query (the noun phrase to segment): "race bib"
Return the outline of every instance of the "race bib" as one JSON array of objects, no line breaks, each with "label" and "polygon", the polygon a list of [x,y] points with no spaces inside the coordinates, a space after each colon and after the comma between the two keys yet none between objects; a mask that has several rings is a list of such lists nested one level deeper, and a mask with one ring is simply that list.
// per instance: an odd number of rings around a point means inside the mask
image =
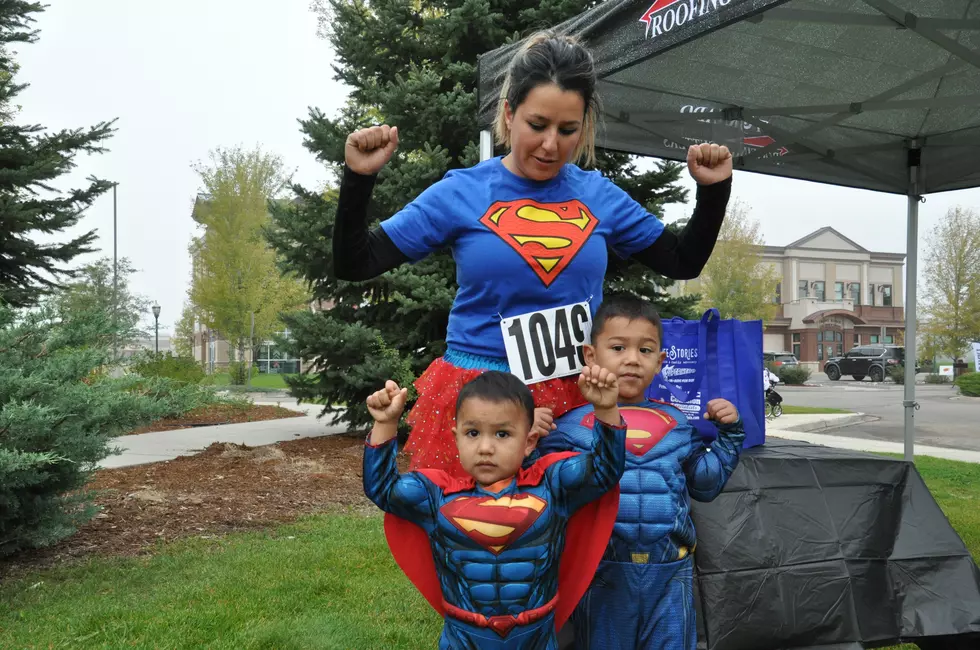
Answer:
[{"label": "race bib", "polygon": [[583,345],[589,342],[591,333],[591,314],[588,303],[583,302],[557,308],[528,313],[503,319],[501,325],[508,361],[512,372],[528,385],[555,378],[578,374],[584,365]]}]

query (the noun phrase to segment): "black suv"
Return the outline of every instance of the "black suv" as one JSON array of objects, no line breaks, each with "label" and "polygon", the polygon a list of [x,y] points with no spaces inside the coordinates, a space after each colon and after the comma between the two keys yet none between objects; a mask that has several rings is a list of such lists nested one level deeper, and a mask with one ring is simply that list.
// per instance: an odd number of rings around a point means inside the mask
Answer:
[{"label": "black suv", "polygon": [[856,381],[860,381],[869,376],[873,382],[882,382],[887,374],[887,369],[896,365],[903,365],[905,360],[905,347],[874,344],[855,347],[843,356],[829,359],[825,364],[824,371],[830,380],[835,381],[839,380],[842,375],[851,375]]}]

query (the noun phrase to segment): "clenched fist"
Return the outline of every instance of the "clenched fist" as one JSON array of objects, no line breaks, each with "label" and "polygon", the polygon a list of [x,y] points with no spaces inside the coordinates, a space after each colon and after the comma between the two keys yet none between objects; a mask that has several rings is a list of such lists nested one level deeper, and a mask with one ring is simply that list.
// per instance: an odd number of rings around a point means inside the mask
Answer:
[{"label": "clenched fist", "polygon": [[386,424],[397,423],[404,410],[407,398],[407,388],[400,388],[396,382],[388,380],[384,388],[370,395],[366,401],[369,412],[374,420],[379,424]]},{"label": "clenched fist", "polygon": [[580,389],[583,395],[594,407],[597,412],[601,409],[607,409],[616,407],[618,400],[618,380],[615,374],[597,365],[587,366],[583,368],[578,381]]},{"label": "clenched fist", "polygon": [[346,141],[345,150],[345,161],[348,167],[355,172],[364,175],[375,175],[390,160],[398,145],[398,128],[382,125],[359,130],[349,135]]},{"label": "clenched fist", "polygon": [[557,427],[554,423],[553,412],[550,408],[534,408],[534,421],[531,428],[530,433],[535,434],[540,438],[548,435],[548,434]]},{"label": "clenched fist", "polygon": [[735,406],[727,400],[723,399],[715,399],[708,402],[705,419],[714,421],[720,424],[731,424],[737,422],[739,418],[739,414]]},{"label": "clenched fist", "polygon": [[687,155],[687,161],[689,172],[699,185],[709,185],[726,180],[732,176],[733,170],[732,155],[726,146],[708,143],[690,146]]}]

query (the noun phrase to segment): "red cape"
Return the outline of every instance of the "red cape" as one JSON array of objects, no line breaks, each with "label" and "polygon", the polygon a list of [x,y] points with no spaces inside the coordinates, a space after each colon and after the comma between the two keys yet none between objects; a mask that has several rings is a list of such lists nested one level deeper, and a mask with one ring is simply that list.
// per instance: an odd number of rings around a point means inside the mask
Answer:
[{"label": "red cape", "polygon": [[[618,513],[619,489],[618,483],[599,499],[579,509],[568,521],[564,551],[560,561],[558,586],[559,598],[555,613],[556,630],[560,630],[586,591],[605,552]],[[389,547],[396,562],[435,610],[444,616],[443,599],[427,533],[418,525],[390,514],[385,515],[385,533]],[[517,486],[534,486],[540,484],[546,469],[559,460],[573,456],[579,452],[562,452],[545,455],[529,468],[519,472]],[[476,485],[472,478],[458,479],[441,470],[417,470],[442,489],[445,494],[470,490]]]}]

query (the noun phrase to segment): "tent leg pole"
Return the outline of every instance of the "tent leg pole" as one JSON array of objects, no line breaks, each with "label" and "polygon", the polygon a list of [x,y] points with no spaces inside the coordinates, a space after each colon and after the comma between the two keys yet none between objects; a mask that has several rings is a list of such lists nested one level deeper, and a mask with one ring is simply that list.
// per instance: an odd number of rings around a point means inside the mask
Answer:
[{"label": "tent leg pole", "polygon": [[487,130],[482,130],[480,133],[479,149],[481,162],[488,160],[493,157],[493,146],[492,133]]},{"label": "tent leg pole", "polygon": [[918,208],[920,196],[918,194],[918,157],[920,150],[916,148],[910,151],[910,191],[908,197],[907,232],[906,292],[905,301],[905,331],[904,342],[905,346],[904,391],[904,456],[905,460],[914,462],[914,410],[919,406],[915,401],[916,333],[916,294],[918,250]]}]

